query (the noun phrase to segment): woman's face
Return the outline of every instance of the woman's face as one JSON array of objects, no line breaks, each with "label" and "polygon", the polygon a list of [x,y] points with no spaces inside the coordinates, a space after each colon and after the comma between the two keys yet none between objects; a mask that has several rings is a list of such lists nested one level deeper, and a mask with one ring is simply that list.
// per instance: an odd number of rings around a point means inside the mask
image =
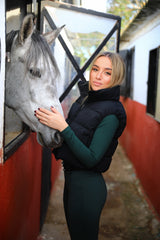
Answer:
[{"label": "woman's face", "polygon": [[98,90],[104,89],[108,87],[109,83],[111,82],[112,64],[110,59],[106,56],[102,56],[97,59],[96,60],[93,65],[90,72],[90,83],[91,89],[95,91]]}]

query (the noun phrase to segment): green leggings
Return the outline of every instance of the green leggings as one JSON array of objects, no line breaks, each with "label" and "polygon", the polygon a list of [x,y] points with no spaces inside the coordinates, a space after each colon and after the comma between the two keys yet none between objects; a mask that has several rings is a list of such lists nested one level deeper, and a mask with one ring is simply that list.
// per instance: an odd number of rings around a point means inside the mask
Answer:
[{"label": "green leggings", "polygon": [[107,191],[105,182],[101,173],[97,173],[89,171],[72,171],[70,172],[65,172],[65,179],[64,194],[63,198],[64,202],[64,207],[66,219],[70,235],[72,240],[98,240],[99,223],[101,212],[104,206],[106,199],[107,195]]}]

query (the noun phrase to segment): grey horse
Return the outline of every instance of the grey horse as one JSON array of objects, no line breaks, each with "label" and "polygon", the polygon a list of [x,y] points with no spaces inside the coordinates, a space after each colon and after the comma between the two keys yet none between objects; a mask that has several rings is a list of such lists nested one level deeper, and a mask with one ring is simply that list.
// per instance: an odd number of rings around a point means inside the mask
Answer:
[{"label": "grey horse", "polygon": [[35,24],[35,18],[33,14],[29,14],[24,18],[19,31],[12,31],[7,34],[7,54],[10,53],[10,58],[7,63],[6,80],[6,97],[5,102],[8,107],[14,110],[24,123],[26,123],[33,131],[37,132],[37,140],[42,145],[50,148],[59,146],[61,143],[61,138],[59,133],[55,130],[41,124],[34,115],[34,112],[37,108],[42,107],[48,109],[53,106],[63,114],[62,108],[57,95],[57,87],[56,81],[59,73],[57,65],[49,46],[59,34],[62,28],[58,28],[42,36],[36,29]]}]

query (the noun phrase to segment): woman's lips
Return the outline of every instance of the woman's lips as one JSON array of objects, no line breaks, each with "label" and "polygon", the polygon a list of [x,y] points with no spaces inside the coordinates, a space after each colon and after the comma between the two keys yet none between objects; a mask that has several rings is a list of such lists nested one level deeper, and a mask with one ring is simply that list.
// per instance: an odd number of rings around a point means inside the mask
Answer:
[{"label": "woman's lips", "polygon": [[93,85],[98,86],[100,86],[103,85],[99,82],[93,82]]}]

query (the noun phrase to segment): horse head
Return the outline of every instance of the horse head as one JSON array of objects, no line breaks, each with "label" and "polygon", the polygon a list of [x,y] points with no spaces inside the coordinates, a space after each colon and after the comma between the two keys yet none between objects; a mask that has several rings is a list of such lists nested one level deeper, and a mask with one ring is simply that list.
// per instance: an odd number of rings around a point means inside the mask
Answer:
[{"label": "horse head", "polygon": [[34,111],[39,107],[50,109],[50,105],[54,107],[63,114],[62,108],[58,98],[56,83],[57,78],[59,73],[57,65],[49,46],[59,34],[62,28],[62,27],[42,35],[35,29],[35,18],[33,14],[29,14],[24,18],[19,31],[11,31],[7,36],[7,55],[9,55],[9,59],[7,64],[6,79],[6,98],[5,102],[8,107],[13,109],[20,118],[24,122],[34,131],[37,132],[37,139],[40,144],[47,147],[58,147],[61,143],[61,139],[60,135],[57,131],[42,124],[38,121],[34,115]]}]

